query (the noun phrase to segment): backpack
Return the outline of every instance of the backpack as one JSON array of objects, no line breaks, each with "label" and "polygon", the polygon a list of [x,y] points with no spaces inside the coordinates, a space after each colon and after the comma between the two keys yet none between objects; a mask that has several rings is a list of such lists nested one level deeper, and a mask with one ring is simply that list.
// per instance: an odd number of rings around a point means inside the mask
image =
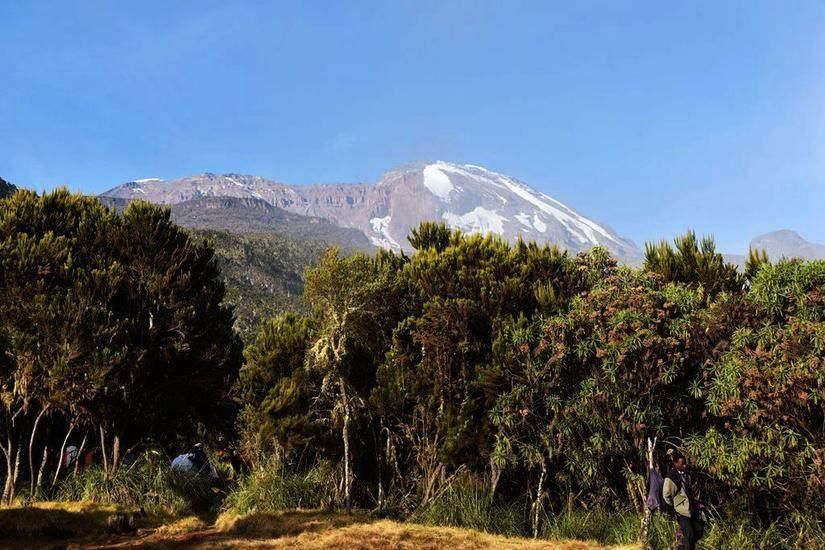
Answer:
[{"label": "backpack", "polygon": [[655,468],[651,467],[649,470],[648,480],[649,488],[646,500],[646,504],[649,510],[653,511],[660,510],[663,506],[663,489],[664,479],[660,473]]},{"label": "backpack", "polygon": [[[678,494],[682,489],[682,480],[680,475],[674,469],[670,470],[665,479],[670,479],[676,486]],[[661,502],[661,509],[666,515],[676,518],[678,514],[673,506],[667,502],[662,497]],[[691,499],[691,495],[689,493],[687,498]]]}]

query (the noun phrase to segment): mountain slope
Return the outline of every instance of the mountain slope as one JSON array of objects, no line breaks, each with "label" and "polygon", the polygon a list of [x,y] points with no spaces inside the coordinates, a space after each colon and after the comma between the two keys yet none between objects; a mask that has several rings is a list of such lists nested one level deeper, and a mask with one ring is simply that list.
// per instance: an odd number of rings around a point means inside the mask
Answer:
[{"label": "mountain slope", "polygon": [[588,249],[596,245],[605,246],[620,258],[639,256],[639,252],[634,243],[620,237],[610,228],[585,217],[553,198],[537,191],[517,179],[491,171],[479,166],[437,162],[407,166],[385,174],[376,187],[386,191],[388,202],[370,221],[371,238],[393,247],[409,248],[404,239],[411,227],[426,219],[443,220],[451,226],[467,232],[495,233],[511,241],[522,239],[553,243],[574,252]]},{"label": "mountain slope", "polygon": [[[374,246],[362,232],[353,228],[342,228],[323,218],[299,215],[274,206],[261,199],[248,197],[244,198],[228,196],[202,196],[171,204],[172,219],[181,226],[196,229],[226,230],[236,233],[275,233],[293,239],[319,241],[349,249],[373,250]],[[100,196],[102,203],[119,210],[125,208],[131,199]]]},{"label": "mountain slope", "polygon": [[407,165],[387,172],[376,184],[343,184],[287,185],[256,176],[234,174],[218,175],[209,173],[166,181],[153,178],[129,182],[104,193],[104,197],[127,199],[141,198],[160,204],[178,204],[213,197],[230,197],[259,200],[292,213],[326,219],[339,227],[356,229],[364,234],[373,245],[399,250],[412,250],[406,238],[411,228],[426,220],[438,220],[468,232],[496,233],[511,241],[521,238],[555,244],[576,253],[596,245],[607,246],[619,259],[638,258],[641,252],[632,242],[619,236],[608,226],[594,222],[549,196],[535,190],[523,182],[478,166],[453,164],[440,161]]},{"label": "mountain slope", "polygon": [[815,259],[825,259],[825,244],[812,243],[804,239],[796,231],[785,229],[763,234],[753,239],[750,244],[750,248],[756,250],[765,250],[771,260],[778,260],[783,257],[790,258],[799,258],[808,260]]},{"label": "mountain slope", "polygon": [[303,298],[303,276],[306,268],[317,265],[321,255],[328,245],[319,241],[302,241],[276,234],[238,234],[220,230],[191,230],[194,238],[205,238],[213,241],[227,291],[227,302],[235,307],[236,327],[246,340],[258,328],[260,320],[268,318],[284,310],[299,311],[306,310]]},{"label": "mountain slope", "polygon": [[16,187],[10,183],[1,178],[0,179],[0,198],[8,196],[12,194],[16,191]]}]

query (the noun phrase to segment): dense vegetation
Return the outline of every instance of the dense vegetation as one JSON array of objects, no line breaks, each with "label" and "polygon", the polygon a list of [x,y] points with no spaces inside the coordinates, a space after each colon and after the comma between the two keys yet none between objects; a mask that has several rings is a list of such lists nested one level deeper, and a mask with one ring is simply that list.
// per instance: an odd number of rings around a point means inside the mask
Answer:
[{"label": "dense vegetation", "polygon": [[16,189],[16,187],[10,183],[1,178],[0,179],[0,198],[2,198],[13,194]]},{"label": "dense vegetation", "polygon": [[[307,276],[306,296],[313,312],[306,317],[283,315],[263,327],[239,376],[243,448],[260,456],[277,455],[295,471],[330,461],[341,466],[334,498],[347,507],[352,499],[391,513],[451,517],[442,507],[450,495],[475,494],[469,501],[497,507],[504,523],[538,535],[552,528],[554,514],[567,509],[641,510],[647,466],[643,442],[658,436],[660,461],[668,447],[686,451],[698,467],[705,499],[720,513],[739,509],[764,526],[781,519],[786,533],[820,533],[825,489],[823,481],[825,394],[825,262],[782,261],[771,266],[762,255],[752,254],[744,275],[725,262],[709,239],[698,241],[693,234],[649,247],[641,270],[620,266],[600,248],[574,257],[553,248],[452,232],[442,225],[424,224],[410,236],[417,251],[411,258],[389,254],[343,257],[332,249]],[[463,513],[474,508],[465,502],[455,508]]]},{"label": "dense vegetation", "polygon": [[141,203],[133,204],[120,216],[102,207],[97,200],[60,191],[40,196],[24,190],[3,201],[0,217],[0,395],[2,406],[0,450],[4,459],[4,500],[12,502],[23,478],[30,496],[47,489],[59,476],[63,451],[68,444],[95,451],[106,478],[115,475],[125,454],[145,443],[171,450],[197,438],[215,443],[230,436],[234,408],[227,395],[242,360],[240,341],[232,329],[232,311],[223,305],[224,289],[211,245],[196,242],[170,221],[168,211]]},{"label": "dense vegetation", "polygon": [[308,312],[303,298],[304,280],[304,269],[316,266],[327,245],[322,241],[296,239],[273,233],[237,233],[215,230],[189,230],[195,239],[208,239],[214,248],[221,270],[221,276],[226,286],[226,302],[234,308],[235,326],[245,341],[252,339],[263,321],[285,311]]},{"label": "dense vegetation", "polygon": [[[242,356],[212,244],[177,228],[163,209],[136,202],[118,216],[93,200],[60,191],[42,196],[23,191],[4,201],[0,216],[0,384],[4,497],[49,495],[181,508],[205,492],[201,485],[184,486],[163,472],[161,456],[200,441],[222,449],[235,445],[247,467],[223,506],[240,513],[296,507],[356,507],[420,521],[477,527],[490,531],[543,536],[592,536],[615,543],[634,540],[645,495],[646,438],[658,437],[657,461],[669,447],[683,450],[695,464],[705,499],[721,520],[709,539],[804,547],[822,543],[825,499],[825,262],[769,261],[754,252],[743,274],[723,261],[710,240],[689,235],[649,247],[642,268],[621,267],[601,248],[574,257],[555,248],[455,232],[440,224],[424,223],[409,236],[416,251],[411,257],[389,253],[344,255],[331,248],[304,278],[307,308],[262,321]],[[97,465],[77,474],[60,471],[61,450],[68,444],[97,448]],[[143,451],[137,467],[118,468],[125,448]],[[661,541],[673,534],[661,518],[650,532]],[[253,237],[241,253],[255,258]]]}]

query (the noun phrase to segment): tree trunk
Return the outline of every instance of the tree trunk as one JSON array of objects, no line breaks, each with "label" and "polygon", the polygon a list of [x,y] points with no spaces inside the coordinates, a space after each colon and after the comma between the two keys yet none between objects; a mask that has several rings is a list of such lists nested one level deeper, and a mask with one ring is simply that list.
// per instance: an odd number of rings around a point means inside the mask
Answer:
[{"label": "tree trunk", "polygon": [[[651,522],[652,516],[651,510],[647,505],[643,489],[640,495],[643,508],[643,513],[641,521],[640,532],[639,538],[643,548],[647,550],[652,548],[648,540],[649,527]],[[654,452],[657,441],[657,436],[652,441],[648,436],[647,441],[648,471],[648,477],[654,470]]]},{"label": "tree trunk", "polygon": [[108,480],[109,475],[108,458],[105,445],[105,432],[102,423],[99,427],[99,436],[100,440],[102,457],[104,472],[104,479]]},{"label": "tree trunk", "polygon": [[[383,512],[384,504],[383,469],[384,471],[383,462],[383,455],[381,451],[380,443],[376,443],[377,451],[378,480],[378,510]],[[380,440],[380,431],[379,433],[379,442]]]},{"label": "tree trunk", "polygon": [[10,504],[10,499],[9,495],[12,489],[13,477],[13,467],[12,458],[14,453],[11,435],[7,438],[8,447],[3,447],[3,451],[6,461],[6,476],[2,498],[2,502]]},{"label": "tree trunk", "polygon": [[44,446],[43,454],[40,465],[38,470],[37,479],[35,487],[35,492],[32,493],[32,500],[37,493],[39,495],[42,488],[42,480],[46,463],[48,456],[48,445]]},{"label": "tree trunk", "polygon": [[491,504],[494,499],[495,492],[501,475],[501,469],[495,463],[493,456],[491,456],[489,461],[490,467],[491,481],[490,494],[490,498]]},{"label": "tree trunk", "polygon": [[35,475],[33,457],[33,446],[40,421],[45,413],[49,410],[49,405],[46,405],[37,416],[34,422],[29,442],[28,451],[29,470],[30,482],[30,497],[34,498],[35,482]]},{"label": "tree trunk", "polygon": [[113,476],[116,473],[119,465],[120,459],[120,440],[118,435],[115,435],[113,441],[112,462],[111,467]]},{"label": "tree trunk", "polygon": [[651,510],[647,507],[645,507],[643,515],[641,522],[640,534],[639,536],[643,549],[647,550],[652,548],[648,540],[648,536],[649,528],[651,521]]},{"label": "tree trunk", "polygon": [[538,537],[541,506],[543,498],[543,484],[546,473],[546,466],[543,464],[537,487],[535,500],[533,506],[533,516],[532,520],[533,534],[533,539]]},{"label": "tree trunk", "polygon": [[350,463],[349,433],[350,417],[350,412],[346,389],[344,382],[340,380],[341,395],[343,402],[344,416],[342,433],[344,448],[344,489],[345,505],[347,514],[351,514],[351,486]]},{"label": "tree trunk", "polygon": [[22,441],[20,441],[18,445],[17,450],[15,456],[14,469],[10,493],[8,499],[8,503],[11,504],[14,499],[16,492],[16,488],[17,482],[19,478],[21,457],[22,451]]},{"label": "tree trunk", "polygon": [[87,441],[87,436],[85,433],[78,451],[77,459],[75,461],[73,472],[73,477],[76,477],[82,457]]},{"label": "tree trunk", "polygon": [[[72,433],[74,429],[74,423],[72,422],[70,426],[62,443],[58,457],[57,465],[51,486],[53,488],[55,487],[59,477],[63,464],[65,451],[68,440]],[[79,459],[79,455],[76,459]]]}]

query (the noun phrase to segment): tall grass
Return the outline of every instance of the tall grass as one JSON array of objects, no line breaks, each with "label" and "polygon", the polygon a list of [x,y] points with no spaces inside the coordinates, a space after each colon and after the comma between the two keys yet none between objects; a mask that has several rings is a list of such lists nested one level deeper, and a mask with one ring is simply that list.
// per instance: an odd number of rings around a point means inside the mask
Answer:
[{"label": "tall grass", "polygon": [[331,507],[335,499],[334,471],[331,465],[324,463],[302,473],[296,473],[284,467],[276,460],[269,460],[260,463],[248,474],[241,478],[225,500],[223,507],[225,511],[237,514],[246,514],[256,512],[271,512],[292,509],[314,509]]},{"label": "tall grass", "polygon": [[782,549],[797,550],[819,548],[825,548],[825,525],[821,522],[807,516],[801,515],[792,517],[765,527],[756,526],[744,513],[733,513],[711,524],[702,542],[706,548],[754,550],[759,549]]},{"label": "tall grass", "polygon": [[[698,546],[703,549],[736,550],[757,550],[778,549],[798,550],[816,548],[825,548],[825,531],[822,524],[810,519],[787,520],[763,527],[756,526],[741,510],[713,521],[706,526],[705,535]],[[592,511],[576,511],[547,518],[542,537],[552,539],[569,539],[592,540],[611,545],[622,545],[635,543],[638,539],[640,523],[640,514],[632,511],[609,511],[600,509]],[[652,548],[672,548],[675,542],[676,522],[660,514],[654,514],[650,527],[648,542]]]},{"label": "tall grass", "polygon": [[[626,545],[635,543],[638,539],[640,528],[641,514],[616,512],[602,508],[591,510],[577,510],[556,515],[547,515],[543,523],[542,537],[552,539],[565,539],[594,540],[605,544],[616,545]],[[667,539],[668,526],[654,520],[655,524],[651,530],[651,541],[656,540],[657,544],[653,544],[653,548],[667,548],[657,542],[661,531]],[[673,537],[673,529],[668,533],[671,541]]]},{"label": "tall grass", "polygon": [[217,501],[216,490],[209,479],[187,473],[175,472],[170,469],[168,462],[157,459],[140,461],[132,465],[120,468],[114,475],[106,476],[101,467],[93,466],[82,470],[75,476],[70,475],[61,482],[57,488],[55,496],[60,501],[83,501],[104,504],[115,504],[127,507],[141,508],[150,513],[159,514],[181,515],[187,513],[208,511]]},{"label": "tall grass", "polygon": [[[529,504],[523,500],[511,502],[491,498],[484,484],[468,479],[453,484],[444,493],[416,511],[408,520],[422,524],[470,528],[496,534],[514,536],[529,536],[528,519]],[[778,549],[799,550],[813,548],[825,548],[825,525],[808,515],[801,514],[767,526],[757,526],[745,510],[732,506],[726,514],[707,524],[705,535],[699,546],[704,549],[737,550]],[[540,537],[546,539],[563,539],[588,540],[607,545],[630,545],[638,543],[641,513],[633,510],[595,508],[591,510],[575,510],[554,515],[546,514],[543,518]],[[648,533],[648,542],[652,548],[672,548],[675,544],[676,521],[661,514],[654,514]]]},{"label": "tall grass", "polygon": [[506,502],[497,498],[492,498],[489,489],[482,484],[472,480],[462,480],[451,485],[446,491],[417,510],[410,519],[415,522],[430,525],[461,527],[478,530],[490,533],[523,536],[527,534],[527,521],[529,507],[525,501]]}]

